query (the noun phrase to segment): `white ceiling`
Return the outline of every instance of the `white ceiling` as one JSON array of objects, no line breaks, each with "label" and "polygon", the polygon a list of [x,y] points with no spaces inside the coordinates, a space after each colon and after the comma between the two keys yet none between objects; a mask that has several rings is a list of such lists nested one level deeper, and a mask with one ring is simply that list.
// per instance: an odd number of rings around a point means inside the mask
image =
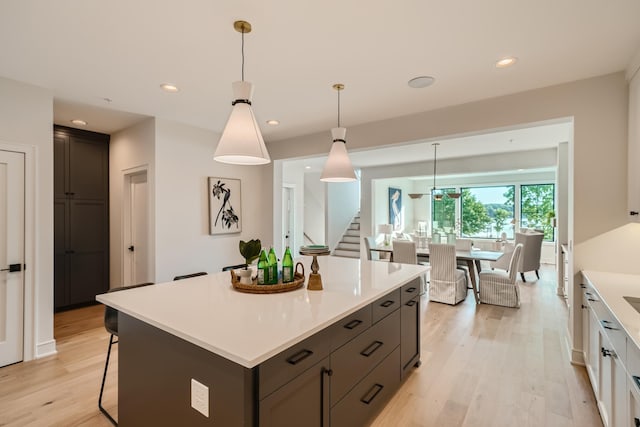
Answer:
[{"label": "white ceiling", "polygon": [[[89,123],[88,129],[110,133],[127,126],[145,116],[157,116],[221,132],[230,110],[231,82],[240,79],[240,35],[231,26],[236,19],[246,19],[253,25],[253,32],[245,36],[246,79],[255,83],[254,109],[267,141],[328,130],[336,124],[336,96],[330,85],[339,81],[347,86],[342,95],[342,121],[345,127],[623,70],[640,47],[640,1],[636,0],[478,0],[456,1],[412,0],[389,1],[195,0],[180,2],[165,0],[107,1],[65,0],[1,0],[0,5],[0,76],[52,89],[55,99],[54,120],[68,126],[70,118],[85,118]],[[417,75],[433,75],[437,81],[430,88],[412,89],[405,83]],[[494,62],[506,54],[520,58],[515,67],[496,70]],[[181,90],[174,95],[159,90],[160,83],[175,83]],[[282,125],[272,128],[263,123],[268,119],[279,119]]]}]

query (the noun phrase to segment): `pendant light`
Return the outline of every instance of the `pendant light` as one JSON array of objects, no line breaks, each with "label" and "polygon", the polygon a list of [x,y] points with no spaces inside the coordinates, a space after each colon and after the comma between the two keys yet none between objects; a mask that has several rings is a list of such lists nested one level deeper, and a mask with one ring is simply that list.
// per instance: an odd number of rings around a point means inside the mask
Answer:
[{"label": "pendant light", "polygon": [[433,185],[431,193],[409,193],[408,196],[412,199],[420,199],[424,195],[431,195],[435,201],[440,201],[443,199],[443,195],[446,194],[449,198],[456,199],[460,197],[462,193],[455,192],[441,193],[443,192],[436,193],[436,186],[437,164],[437,148],[441,143],[433,143],[432,145],[434,148],[433,178]]},{"label": "pendant light", "polygon": [[235,101],[232,102],[232,110],[215,152],[214,160],[223,163],[241,165],[255,165],[266,164],[271,161],[251,106],[251,99],[253,91],[253,85],[249,82],[244,81],[244,34],[251,32],[251,24],[245,21],[236,21],[233,28],[242,34],[242,80],[231,83]]},{"label": "pendant light", "polygon": [[344,89],[344,84],[334,84],[333,87],[338,93],[338,127],[331,130],[333,142],[326,162],[321,176],[320,180],[326,182],[350,182],[356,180],[356,176],[346,148],[346,128],[340,126],[340,91]]}]

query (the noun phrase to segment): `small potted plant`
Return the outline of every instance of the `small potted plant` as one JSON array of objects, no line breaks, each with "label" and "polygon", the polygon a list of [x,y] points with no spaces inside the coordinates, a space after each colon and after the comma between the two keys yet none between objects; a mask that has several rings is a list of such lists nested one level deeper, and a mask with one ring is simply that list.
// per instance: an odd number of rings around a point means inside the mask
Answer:
[{"label": "small potted plant", "polygon": [[260,239],[253,239],[246,242],[240,239],[239,246],[239,251],[242,256],[245,260],[245,265],[244,269],[236,270],[235,274],[240,277],[240,283],[245,284],[252,284],[252,270],[248,267],[252,262],[258,258],[262,247]]}]

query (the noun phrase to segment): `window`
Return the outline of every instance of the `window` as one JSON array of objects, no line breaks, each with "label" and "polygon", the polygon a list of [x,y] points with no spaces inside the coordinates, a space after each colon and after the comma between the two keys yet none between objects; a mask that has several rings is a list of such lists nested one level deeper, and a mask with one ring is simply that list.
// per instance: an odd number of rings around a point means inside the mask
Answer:
[{"label": "window", "polygon": [[503,186],[462,188],[461,209],[462,235],[466,237],[489,238],[499,238],[504,231],[511,240],[514,236],[513,231],[515,196],[515,185]]},{"label": "window", "polygon": [[455,188],[446,188],[437,190],[435,191],[444,195],[440,200],[435,200],[432,196],[431,200],[432,206],[432,228],[434,231],[449,232],[454,232],[456,224],[455,222],[456,216],[455,199],[449,197],[443,194],[455,192]]},{"label": "window", "polygon": [[555,196],[555,184],[535,184],[533,185],[521,185],[521,210],[520,227],[525,228],[540,229],[544,231],[545,236],[544,241],[554,241],[554,236],[553,219],[555,216],[555,208],[554,204]]}]

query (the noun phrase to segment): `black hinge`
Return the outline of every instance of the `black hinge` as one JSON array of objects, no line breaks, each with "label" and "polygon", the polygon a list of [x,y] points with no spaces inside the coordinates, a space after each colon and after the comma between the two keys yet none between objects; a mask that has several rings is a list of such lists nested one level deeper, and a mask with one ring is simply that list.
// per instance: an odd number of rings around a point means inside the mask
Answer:
[{"label": "black hinge", "polygon": [[640,214],[640,212],[636,211],[631,211],[628,213],[632,216],[636,216]]}]

